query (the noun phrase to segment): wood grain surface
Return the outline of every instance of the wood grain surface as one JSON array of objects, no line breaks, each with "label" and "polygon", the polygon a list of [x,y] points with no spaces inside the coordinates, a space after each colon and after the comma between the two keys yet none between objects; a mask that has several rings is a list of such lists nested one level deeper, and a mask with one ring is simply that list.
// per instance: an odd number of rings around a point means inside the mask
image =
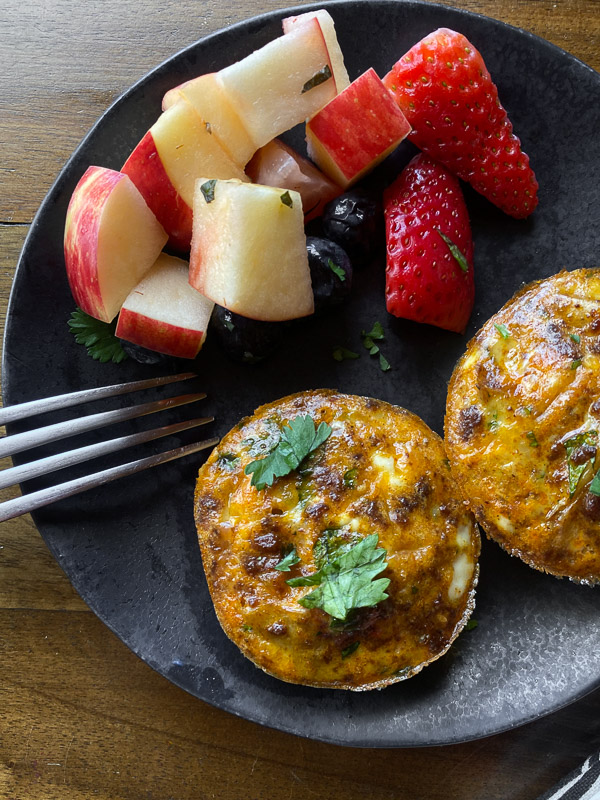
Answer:
[{"label": "wood grain surface", "polygon": [[[600,691],[553,715],[508,733],[464,745],[410,750],[352,750],[303,740],[246,722],[189,697],[140,661],[89,611],[51,557],[29,517],[4,523],[0,529],[0,797],[8,800],[169,799],[220,800],[367,797],[375,799],[533,800],[600,745]],[[20,250],[36,210],[72,150],[115,97],[159,62],[202,36],[244,18],[281,7],[277,0],[241,0],[237,3],[212,0],[102,0],[92,5],[73,0],[2,0],[0,14],[0,324],[4,326],[9,292]],[[456,0],[453,5],[493,17],[537,33],[600,71],[600,2],[595,0]],[[15,490],[2,492],[2,500],[15,494]]]}]

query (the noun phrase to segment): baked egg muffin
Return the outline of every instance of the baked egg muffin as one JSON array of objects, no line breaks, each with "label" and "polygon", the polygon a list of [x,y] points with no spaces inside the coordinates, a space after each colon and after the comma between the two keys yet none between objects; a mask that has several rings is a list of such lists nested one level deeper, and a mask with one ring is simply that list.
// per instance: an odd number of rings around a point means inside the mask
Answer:
[{"label": "baked egg muffin", "polygon": [[598,453],[600,425],[600,269],[581,269],[560,274],[525,287],[479,330],[455,368],[449,387],[446,414],[446,447],[453,471],[473,512],[487,534],[509,552],[536,569],[589,585],[600,581],[600,460]]},{"label": "baked egg muffin", "polygon": [[463,502],[451,474],[441,438],[414,414],[381,401],[322,390],[300,393],[260,407],[225,436],[199,471],[195,495],[195,518],[206,577],[218,619],[225,632],[258,667],[282,680],[311,686],[358,690],[380,688],[411,676],[445,653],[466,623],[474,605],[480,543],[475,521]]}]

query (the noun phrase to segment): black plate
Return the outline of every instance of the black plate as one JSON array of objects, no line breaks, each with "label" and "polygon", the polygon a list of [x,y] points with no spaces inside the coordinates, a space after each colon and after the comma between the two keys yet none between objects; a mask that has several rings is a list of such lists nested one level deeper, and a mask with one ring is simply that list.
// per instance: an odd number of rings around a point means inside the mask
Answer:
[{"label": "black plate", "polygon": [[[597,591],[536,573],[487,542],[484,546],[476,615],[478,627],[460,637],[447,656],[405,683],[367,694],[309,689],[282,683],[256,669],[221,632],[208,595],[192,519],[192,493],[198,458],[193,457],[51,506],[33,516],[46,542],[84,600],[129,647],[156,670],[197,697],[247,719],[315,739],[356,746],[416,746],[460,742],[505,730],[562,707],[600,683],[600,634]],[[565,267],[596,266],[599,252],[600,138],[597,134],[600,76],[574,58],[534,36],[480,16],[426,3],[371,1],[329,4],[352,79],[372,65],[382,76],[405,50],[433,29],[444,25],[461,31],[481,50],[540,181],[540,206],[529,222],[512,221],[471,191],[467,192],[476,245],[476,308],[467,334],[471,334],[526,281],[550,275]],[[173,57],[141,80],[108,110],[72,156],[39,211],[24,247],[11,298],[2,367],[7,405],[45,395],[145,376],[158,371],[129,361],[120,366],[94,363],[68,334],[66,321],[73,307],[64,272],[62,237],[67,202],[77,181],[89,163],[118,168],[158,114],[163,91],[189,77],[226,66],[280,34],[280,19],[290,11],[265,15],[214,34]],[[255,367],[230,364],[210,339],[199,359],[197,386],[210,394],[202,410],[217,416],[211,432],[221,434],[261,403],[295,391],[325,386],[378,397],[410,408],[441,434],[447,381],[469,338],[387,318],[384,310],[382,261],[375,269],[359,274],[353,302],[341,313],[293,326],[279,354]],[[335,363],[330,354],[337,343],[361,350],[359,332],[381,319],[387,331],[383,351],[394,368],[384,375],[366,353],[357,361]],[[388,182],[412,152],[403,145],[377,175]],[[39,480],[24,486],[26,492],[45,484]],[[289,140],[301,144],[301,134],[295,130]],[[119,429],[153,426],[153,420]]]}]

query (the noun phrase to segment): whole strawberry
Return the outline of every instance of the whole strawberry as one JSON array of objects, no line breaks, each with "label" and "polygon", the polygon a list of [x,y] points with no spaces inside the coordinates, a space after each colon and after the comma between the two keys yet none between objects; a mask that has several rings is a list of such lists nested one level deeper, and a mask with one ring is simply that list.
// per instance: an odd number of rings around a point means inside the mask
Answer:
[{"label": "whole strawberry", "polygon": [[387,256],[386,281],[386,305],[389,312],[396,316],[462,333],[468,322],[474,303],[473,246],[468,215],[459,182],[445,167],[423,154],[418,154],[384,194]]},{"label": "whole strawberry", "polygon": [[447,166],[455,175],[468,182],[485,197],[508,214],[516,218],[526,218],[537,205],[537,181],[505,110],[499,101],[497,89],[479,52],[462,34],[443,28],[425,37],[402,56],[382,81],[391,90],[413,129],[409,137],[421,150]]}]

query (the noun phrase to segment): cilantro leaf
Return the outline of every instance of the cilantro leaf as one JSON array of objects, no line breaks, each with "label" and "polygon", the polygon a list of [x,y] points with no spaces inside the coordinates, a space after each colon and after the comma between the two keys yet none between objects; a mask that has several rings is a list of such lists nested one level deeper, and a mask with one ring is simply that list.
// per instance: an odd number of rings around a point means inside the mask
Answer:
[{"label": "cilantro leaf", "polygon": [[589,488],[590,493],[600,497],[600,468],[593,479]]},{"label": "cilantro leaf", "polygon": [[469,266],[466,258],[457,245],[453,242],[451,238],[438,229],[436,229],[440,236],[447,245],[451,254],[458,264],[463,273],[467,273],[469,269]]},{"label": "cilantro leaf", "polygon": [[355,486],[358,473],[358,468],[351,468],[344,473],[343,480],[345,486],[351,488]]},{"label": "cilantro leaf", "polygon": [[341,282],[345,282],[346,278],[346,274],[345,270],[333,262],[333,261],[330,257],[327,262],[328,266],[334,274],[338,277]]},{"label": "cilantro leaf", "polygon": [[390,582],[388,578],[374,578],[387,567],[385,550],[381,548],[377,549],[378,534],[370,534],[354,544],[347,542],[333,549],[333,553],[329,553],[325,562],[318,571],[312,575],[288,581],[289,586],[317,585],[314,590],[300,599],[299,603],[307,608],[320,608],[337,620],[345,621],[351,610],[364,607],[372,607],[388,597],[385,591]]},{"label": "cilantro leaf", "polygon": [[346,360],[356,359],[360,357],[359,354],[344,347],[339,346],[335,348],[332,353],[334,359],[339,362]]},{"label": "cilantro leaf", "polygon": [[289,571],[292,566],[300,562],[300,558],[297,554],[295,547],[293,547],[287,554],[279,563],[275,565],[275,569],[282,572]]},{"label": "cilantro leaf", "polygon": [[304,84],[301,93],[303,94],[328,80],[332,77],[332,71],[327,63],[322,69],[318,71],[315,75]]},{"label": "cilantro leaf", "polygon": [[245,473],[252,475],[251,484],[260,490],[273,484],[275,478],[287,475],[298,467],[305,458],[322,444],[330,435],[333,429],[326,423],[322,421],[316,430],[314,422],[309,415],[297,417],[291,420],[282,429],[278,443],[267,456],[249,463],[245,468]]},{"label": "cilantro leaf", "polygon": [[[368,332],[364,330],[361,332],[361,336],[365,342],[365,346],[368,348],[372,346],[373,340],[383,340],[385,337],[383,327],[380,322],[376,321],[371,329],[372,330]],[[370,343],[366,344],[368,340]]]},{"label": "cilantro leaf", "polygon": [[360,641],[354,641],[349,645],[341,651],[341,657],[343,660],[347,658],[351,655],[357,650],[360,645]]},{"label": "cilantro leaf", "polygon": [[209,179],[203,183],[200,187],[203,196],[207,204],[215,200],[215,187],[217,180],[215,179]]},{"label": "cilantro leaf", "polygon": [[383,355],[384,354],[380,354],[379,356],[379,360],[380,368],[383,372],[389,371],[391,369],[391,365]]},{"label": "cilantro leaf", "polygon": [[117,319],[110,323],[95,319],[77,307],[68,320],[68,327],[75,337],[76,342],[85,346],[90,357],[103,363],[109,362],[120,363],[128,357],[115,333]]},{"label": "cilantro leaf", "polygon": [[572,459],[573,452],[584,445],[590,445],[596,440],[598,435],[596,430],[591,430],[586,432],[578,434],[565,441],[564,444],[567,454],[569,492],[570,498],[574,495],[580,480],[590,461],[595,458],[595,450],[589,453],[588,457],[580,463],[575,463]]}]

